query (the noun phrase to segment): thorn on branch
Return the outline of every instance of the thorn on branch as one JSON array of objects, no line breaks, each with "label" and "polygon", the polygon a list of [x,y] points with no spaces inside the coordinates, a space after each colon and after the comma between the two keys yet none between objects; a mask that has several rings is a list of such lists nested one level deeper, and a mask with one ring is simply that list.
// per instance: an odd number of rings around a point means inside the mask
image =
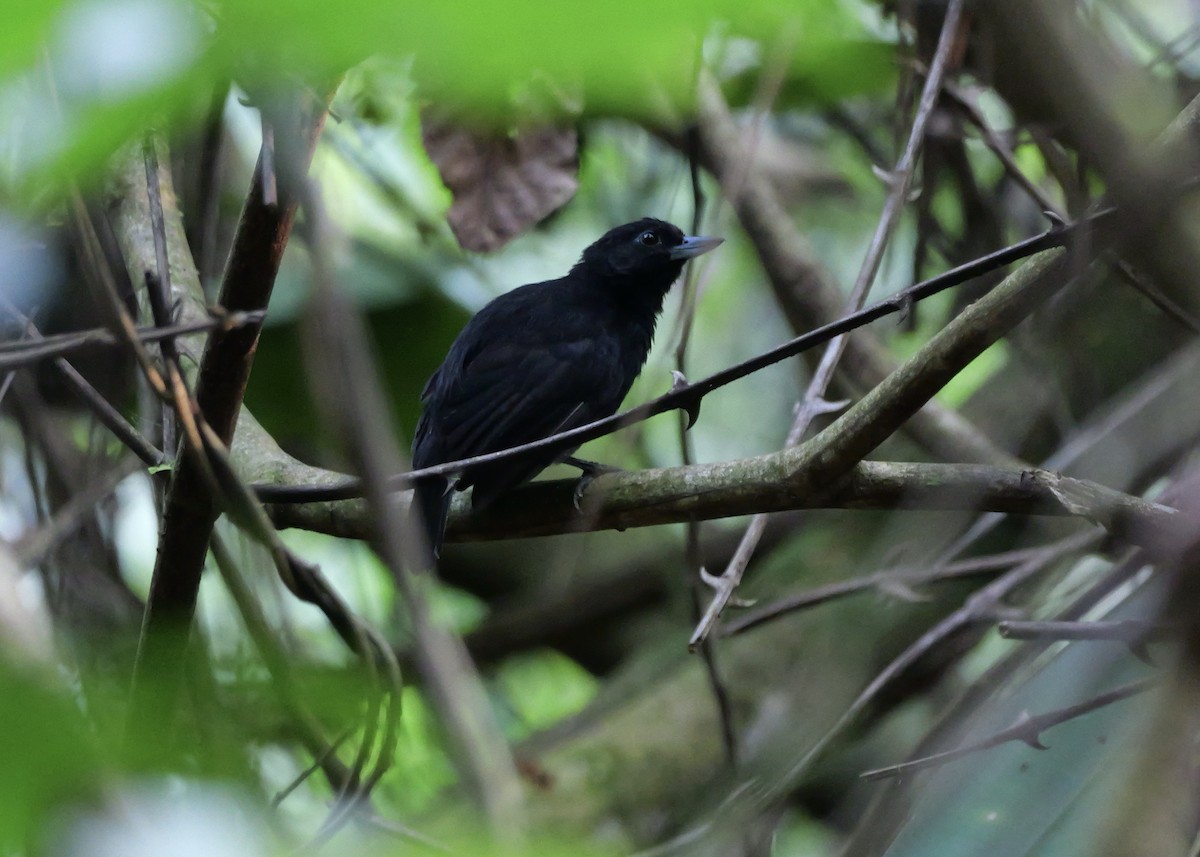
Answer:
[{"label": "thorn on branch", "polygon": [[896,186],[902,181],[903,177],[892,170],[888,170],[876,164],[872,164],[871,167],[872,172],[881,183],[890,190]]},{"label": "thorn on branch", "polygon": [[1157,667],[1158,665],[1150,653],[1147,642],[1143,641],[1129,643],[1128,646],[1130,653],[1139,660],[1149,666],[1153,667]]},{"label": "thorn on branch", "polygon": [[[711,574],[706,568],[700,567],[699,572],[700,580],[716,592],[721,593],[727,590],[732,593],[733,587],[729,585],[730,578],[724,575],[719,576]],[[727,605],[739,608],[747,608],[756,605],[759,599],[746,599],[737,597],[730,594],[727,598]]]},{"label": "thorn on branch", "polygon": [[[680,405],[687,417],[687,422],[684,430],[690,430],[698,420],[703,396],[697,396],[693,401]],[[688,389],[691,385],[684,373],[677,369],[671,370],[672,378],[672,386],[667,395],[675,394]]]},{"label": "thorn on branch", "polygon": [[1050,748],[1041,741],[1041,727],[1038,720],[1032,717],[1027,710],[1022,710],[1007,731],[1012,740],[1017,740],[1035,749],[1044,751]]},{"label": "thorn on branch", "polygon": [[922,603],[932,600],[930,596],[921,594],[901,580],[894,579],[879,582],[876,587],[881,593],[907,603]]},{"label": "thorn on branch", "polygon": [[1057,232],[1064,230],[1068,227],[1068,223],[1058,212],[1051,210],[1044,210],[1043,214],[1050,223],[1052,231]]}]

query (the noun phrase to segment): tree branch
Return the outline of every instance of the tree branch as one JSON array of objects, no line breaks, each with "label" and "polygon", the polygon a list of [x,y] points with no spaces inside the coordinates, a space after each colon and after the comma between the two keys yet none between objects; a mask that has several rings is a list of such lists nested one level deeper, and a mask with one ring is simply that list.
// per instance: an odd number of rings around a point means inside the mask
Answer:
[{"label": "tree branch", "polygon": [[[513,491],[510,502],[480,512],[472,511],[465,497],[455,499],[446,534],[449,541],[499,540],[597,530],[630,528],[798,509],[957,511],[967,508],[1008,513],[1083,517],[1138,545],[1173,531],[1178,514],[1172,509],[1095,484],[1039,470],[1024,470],[975,465],[862,461],[822,491],[812,489],[818,466],[801,447],[737,461],[607,474],[597,477],[592,486],[603,498],[583,515],[572,504],[575,480],[539,481]],[[267,507],[277,527],[298,527],[341,537],[367,539],[369,523],[361,500]]]},{"label": "tree branch", "polygon": [[[109,329],[94,328],[83,331],[36,337],[18,342],[0,344],[0,370],[10,370],[30,366],[45,360],[60,359],[65,355],[83,348],[125,346],[125,341]],[[135,336],[141,343],[148,344],[173,338],[212,331],[221,328],[231,329],[247,325],[260,325],[265,315],[263,311],[240,313],[224,313],[214,306],[210,317],[194,319],[177,324],[164,326],[141,326],[134,329]],[[15,317],[20,317],[10,305],[3,309]]]},{"label": "tree branch", "polygon": [[967,746],[864,772],[859,776],[868,780],[887,779],[942,765],[961,757],[992,748],[1011,742],[1020,742],[1040,751],[1049,748],[1040,741],[1042,732],[1117,702],[1139,694],[1154,687],[1157,682],[1153,677],[1129,683],[1113,690],[1102,693],[1082,702],[1040,715],[1032,716],[1023,711],[1011,726],[990,737]]},{"label": "tree branch", "polygon": [[[848,299],[845,313],[851,313],[862,309],[880,267],[884,252],[907,202],[917,158],[924,140],[926,125],[939,99],[943,79],[952,47],[958,39],[963,0],[952,0],[948,5],[933,62],[929,70],[905,147],[889,176],[890,188],[878,222]],[[833,409],[825,397],[848,342],[848,334],[843,334],[830,341],[811,377],[803,398],[796,404],[795,417],[784,442],[785,447],[795,446],[806,436],[814,418]],[[767,524],[766,515],[756,514],[747,527],[737,550],[719,577],[706,579],[718,594],[717,614],[739,585]],[[707,638],[713,623],[700,623],[691,643],[693,647]]]},{"label": "tree branch", "polygon": [[[135,668],[132,722],[135,729],[168,729],[174,704],[172,677],[179,675],[217,506],[205,473],[203,455],[179,457],[168,491],[159,545]],[[235,238],[221,291],[220,305],[233,313],[265,310],[296,210],[294,198],[269,206],[263,202],[261,165],[256,172]],[[261,325],[250,325],[230,331],[216,331],[204,345],[196,381],[196,400],[203,418],[226,447],[231,443]],[[132,158],[121,176],[119,216],[123,246],[132,281],[140,282],[145,271],[156,270],[153,236],[145,235],[152,220],[144,167]],[[168,169],[158,169],[164,212],[164,230],[174,284],[187,295],[181,306],[186,310],[204,294],[186,240]],[[297,135],[306,141],[306,168],[324,118],[323,110]],[[151,677],[169,682],[151,694],[147,685]],[[197,344],[179,340],[181,352],[195,349]]]},{"label": "tree branch", "polygon": [[[701,86],[698,108],[702,162],[728,192],[735,191],[730,198],[745,231],[753,243],[777,299],[795,330],[815,328],[839,317],[846,300],[811,257],[804,239],[780,202],[770,181],[758,170],[743,168],[746,154],[739,131],[715,83]],[[935,402],[924,407],[908,426],[918,441],[938,457],[947,460],[1005,463],[1012,461],[963,417]],[[849,340],[843,362],[846,371],[860,389],[870,389],[894,370],[895,362],[874,336],[860,335]],[[730,186],[730,179],[745,172],[745,179],[734,188]]]}]

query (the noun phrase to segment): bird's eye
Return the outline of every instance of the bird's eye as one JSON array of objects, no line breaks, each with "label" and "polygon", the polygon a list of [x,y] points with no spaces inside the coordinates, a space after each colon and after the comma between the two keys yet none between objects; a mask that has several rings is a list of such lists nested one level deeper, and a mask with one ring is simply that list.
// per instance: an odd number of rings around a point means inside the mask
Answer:
[{"label": "bird's eye", "polygon": [[660,243],[659,235],[652,231],[645,231],[637,239],[639,243],[645,246],[654,246]]}]

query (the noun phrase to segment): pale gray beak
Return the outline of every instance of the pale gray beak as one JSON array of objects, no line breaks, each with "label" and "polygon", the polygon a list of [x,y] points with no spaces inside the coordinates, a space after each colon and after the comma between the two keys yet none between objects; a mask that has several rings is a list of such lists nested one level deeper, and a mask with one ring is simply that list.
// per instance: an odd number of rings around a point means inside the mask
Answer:
[{"label": "pale gray beak", "polygon": [[724,238],[716,237],[694,236],[685,236],[682,244],[670,249],[669,258],[673,260],[686,260],[703,254],[715,248],[724,242]]}]

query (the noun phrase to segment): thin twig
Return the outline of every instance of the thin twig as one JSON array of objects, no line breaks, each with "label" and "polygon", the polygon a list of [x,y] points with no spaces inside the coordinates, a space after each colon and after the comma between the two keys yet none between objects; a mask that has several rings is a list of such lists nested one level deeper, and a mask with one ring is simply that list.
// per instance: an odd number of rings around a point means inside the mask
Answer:
[{"label": "thin twig", "polygon": [[130,350],[152,390],[160,398],[169,398],[168,387],[137,331],[137,325],[123,302],[112,271],[105,256],[93,222],[81,195],[76,188],[71,192],[70,209],[75,228],[79,237],[82,252],[87,264],[85,279],[92,287],[98,304],[105,308],[110,317],[114,338]]},{"label": "thin twig", "polygon": [[26,536],[18,540],[13,549],[17,560],[23,566],[36,565],[56,544],[82,524],[95,510],[97,504],[115,490],[119,483],[138,469],[136,462],[131,459],[115,466],[91,484],[86,485],[61,506],[47,522]]},{"label": "thin twig", "polygon": [[979,575],[995,574],[1023,562],[1033,559],[1046,550],[1058,550],[1059,544],[1055,544],[1004,552],[987,556],[975,557],[925,569],[906,567],[887,569],[865,576],[808,589],[745,613],[726,623],[720,629],[720,637],[730,637],[791,613],[820,605],[848,596],[870,591],[888,593],[892,591],[911,592],[914,587]]},{"label": "thin twig", "polygon": [[[159,179],[159,167],[154,135],[148,131],[143,142],[143,159],[145,168],[149,215],[155,254],[155,269],[145,273],[146,294],[154,324],[160,328],[170,326],[173,320],[170,262],[168,256],[166,231]],[[174,409],[181,412],[187,409],[187,400],[190,396],[178,370],[178,352],[174,337],[167,337],[160,341],[160,351],[168,367],[174,401]],[[160,438],[164,450],[175,450],[177,446],[176,432],[177,420],[171,408],[164,403],[160,408]],[[180,417],[187,422],[192,448],[199,449],[199,439],[194,427],[185,417]]]},{"label": "thin twig", "polygon": [[[155,324],[160,327],[170,325],[174,316],[165,219],[163,208],[156,143],[152,134],[147,134],[143,147],[149,217],[154,246],[155,268],[144,273],[148,299]],[[203,444],[197,424],[198,403],[194,400],[181,365],[175,339],[169,336],[161,341],[160,350],[167,372],[167,400],[172,407],[163,409],[161,420],[162,443],[165,449],[174,449],[177,445],[175,437],[177,426],[181,425],[187,440],[186,448],[194,454],[194,458],[207,481],[213,482],[203,452]]]},{"label": "thin twig", "polygon": [[188,223],[188,242],[195,260],[202,287],[206,287],[215,273],[217,243],[220,219],[221,186],[225,163],[223,142],[225,105],[230,91],[230,81],[222,80],[214,85],[200,141],[199,161],[194,171],[196,180],[193,186],[195,216]]},{"label": "thin twig", "polygon": [[[701,651],[706,677],[715,702],[726,761],[732,771],[737,769],[738,751],[731,699],[717,665],[715,648],[707,643]],[[684,564],[693,615],[692,622],[697,621],[702,612],[701,589],[705,579],[705,571],[700,560],[700,520],[692,518],[686,525]],[[699,288],[696,281],[696,263],[692,262],[689,266],[684,288],[683,310],[681,314],[679,342],[675,352],[677,378],[686,378],[688,349],[693,328],[696,298]],[[693,195],[693,209],[692,234],[700,234],[704,207],[704,196],[700,181],[700,168],[694,150],[689,158],[689,170]],[[679,411],[677,429],[683,467],[690,465],[695,461],[692,439],[689,433],[692,417],[688,412]],[[693,129],[693,151],[696,145]]]},{"label": "thin twig", "polygon": [[1113,267],[1117,274],[1136,291],[1147,299],[1166,316],[1180,324],[1185,329],[1193,333],[1200,333],[1200,320],[1163,292],[1147,278],[1143,276],[1124,259],[1114,258]]},{"label": "thin twig", "polygon": [[1160,636],[1170,631],[1170,627],[1157,623],[1129,619],[1131,620],[1085,622],[1081,621],[1003,621],[998,626],[998,631],[1005,639],[1024,640],[1118,641],[1127,643],[1140,641],[1152,636]]},{"label": "thin twig", "polygon": [[1058,550],[1044,553],[1010,570],[994,581],[971,594],[961,607],[942,619],[889,663],[860,693],[829,730],[789,767],[782,782],[792,783],[817,760],[842,733],[854,722],[876,696],[898,676],[953,634],[991,612],[1008,593],[1044,571],[1059,559],[1098,543],[1096,533],[1085,533],[1060,543]]},{"label": "thin twig", "polygon": [[1017,640],[1061,641],[1113,641],[1123,643],[1134,656],[1147,663],[1153,663],[1147,645],[1178,629],[1159,623],[1130,619],[1125,620],[1085,622],[1079,621],[1001,621],[997,629],[1002,638]]},{"label": "thin twig", "polygon": [[[327,747],[316,755],[312,763],[300,772],[273,796],[271,803],[272,808],[278,808],[284,800],[319,770],[326,770],[329,766],[330,760],[336,757],[337,750],[355,732],[355,727],[351,726],[342,731]],[[339,792],[346,790],[345,780],[332,785]]]},{"label": "thin twig", "polygon": [[1049,749],[1041,740],[1042,732],[1117,702],[1142,693],[1158,684],[1158,678],[1145,678],[1097,695],[1088,700],[1034,717],[1022,711],[1012,725],[994,735],[967,746],[925,756],[902,763],[863,772],[860,777],[867,780],[889,779],[901,775],[940,766],[956,759],[1012,742],[1020,742],[1038,750]]},{"label": "thin twig", "polygon": [[[0,344],[0,371],[26,367],[48,359],[58,358],[84,348],[125,346],[126,339],[106,328],[93,328],[83,331],[47,336],[32,342],[8,343]],[[165,327],[139,326],[133,329],[134,338],[144,344],[152,344],[163,340],[218,330],[232,330],[240,327],[260,324],[265,317],[265,310],[227,313],[213,307],[214,314],[208,319],[187,321]]]},{"label": "thin twig", "polygon": [[321,769],[331,787],[337,792],[347,790],[356,776],[338,759],[336,751],[351,733],[349,729],[331,743],[327,743],[320,722],[304,705],[297,690],[288,655],[284,647],[276,638],[254,592],[247,583],[226,541],[218,532],[214,531],[212,538],[212,552],[218,571],[251,639],[271,677],[273,687],[305,747],[314,757],[314,765],[277,794],[271,805],[276,806],[308,776],[315,767]]},{"label": "thin twig", "polygon": [[[165,455],[145,438],[121,413],[64,358],[56,357],[53,364],[68,383],[92,410],[101,423],[106,427],[147,466],[155,467],[165,462]],[[30,339],[38,341],[43,339],[34,322],[0,294],[0,308],[22,322]]]},{"label": "thin twig", "polygon": [[967,118],[982,133],[984,142],[1002,164],[1008,174],[1035,202],[1043,212],[1050,212],[1061,220],[1067,220],[1067,212],[1042,188],[1027,176],[1017,163],[1011,146],[1007,145],[998,132],[993,128],[966,89],[952,81],[944,81],[943,91],[953,103],[957,105]]},{"label": "thin twig", "polygon": [[[316,189],[297,175],[298,191],[303,194],[314,272],[314,298],[304,321],[306,355],[318,402],[324,406],[326,418],[335,429],[357,471],[363,475],[375,549],[392,572],[403,599],[414,638],[417,665],[448,738],[454,761],[464,783],[498,839],[515,844],[523,838],[522,794],[509,747],[495,723],[483,688],[461,640],[434,624],[422,587],[405,566],[405,518],[398,517],[401,508],[389,491],[385,474],[397,469],[401,460],[376,369],[365,343],[363,323],[333,283],[324,236],[325,223]],[[332,816],[314,838],[314,843],[325,841],[348,816],[354,802],[347,802],[346,812]],[[367,776],[360,791],[367,793],[379,777]],[[390,754],[391,748],[385,744],[380,755]],[[287,163],[277,165],[287,171]]]},{"label": "thin twig", "polygon": [[[950,0],[935,55],[928,73],[904,152],[889,175],[890,189],[875,231],[847,302],[846,314],[862,309],[882,261],[884,251],[899,221],[899,216],[906,204],[917,157],[924,140],[926,124],[936,105],[952,47],[957,39],[963,0]],[[707,638],[740,582],[766,527],[766,518],[758,514],[750,523],[737,550],[720,577],[708,579],[714,591],[710,605],[694,630],[688,646],[692,650]],[[846,345],[846,334],[841,334],[829,342],[805,392],[785,441],[787,448],[801,442],[816,415],[841,408],[826,401],[825,396]]]},{"label": "thin twig", "polygon": [[376,815],[369,815],[365,814],[360,818],[365,824],[384,832],[404,842],[419,845],[434,851],[445,854],[453,855],[457,853],[447,845],[425,834],[390,819],[386,819]]}]

